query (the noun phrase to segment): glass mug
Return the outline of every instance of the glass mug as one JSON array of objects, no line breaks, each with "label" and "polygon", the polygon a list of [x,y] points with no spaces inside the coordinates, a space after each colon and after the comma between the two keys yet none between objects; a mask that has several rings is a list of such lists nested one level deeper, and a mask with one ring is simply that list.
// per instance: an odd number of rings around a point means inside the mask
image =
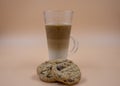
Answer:
[{"label": "glass mug", "polygon": [[70,54],[72,54],[76,52],[78,48],[78,43],[71,35],[70,37],[71,29],[71,25],[72,21],[73,11],[69,10],[62,11],[58,10],[53,10],[55,11],[50,10],[48,11],[44,11],[44,17],[45,25],[47,40],[49,55],[49,59],[51,60],[53,59],[64,58],[66,59],[68,55],[69,43],[69,39],[71,38],[73,42],[73,46],[71,50],[70,49]]}]

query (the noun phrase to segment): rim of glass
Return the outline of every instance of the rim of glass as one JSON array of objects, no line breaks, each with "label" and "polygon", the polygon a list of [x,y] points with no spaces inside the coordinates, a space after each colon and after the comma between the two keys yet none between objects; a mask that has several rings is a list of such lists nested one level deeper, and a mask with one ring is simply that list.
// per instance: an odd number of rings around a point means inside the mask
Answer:
[{"label": "rim of glass", "polygon": [[56,13],[54,12],[66,13],[66,12],[69,13],[73,13],[73,10],[45,10],[44,13],[48,13],[51,12]]}]

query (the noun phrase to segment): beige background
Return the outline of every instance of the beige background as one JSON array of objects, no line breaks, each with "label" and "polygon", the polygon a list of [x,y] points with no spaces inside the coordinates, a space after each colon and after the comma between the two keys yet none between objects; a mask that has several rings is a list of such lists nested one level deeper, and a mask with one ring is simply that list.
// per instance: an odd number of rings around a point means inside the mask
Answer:
[{"label": "beige background", "polygon": [[43,18],[43,14],[42,14],[44,10],[62,10],[69,9],[74,11],[73,28],[74,29],[80,29],[80,31],[98,31],[115,32],[119,32],[120,24],[120,1],[118,0],[50,0],[52,1],[46,0],[0,0],[0,30],[1,28],[0,33],[2,34],[7,33],[5,34],[10,34],[10,32],[14,34],[17,33],[32,33],[34,34],[42,32],[44,28]]},{"label": "beige background", "polygon": [[0,86],[37,86],[61,86],[61,84],[53,83],[47,83],[40,81],[36,75],[36,67],[41,63],[48,59],[48,53],[47,48],[46,37],[44,28],[43,13],[44,10],[64,10],[69,9],[74,11],[74,15],[71,34],[79,41],[79,48],[76,54],[75,54],[68,58],[71,59],[80,67],[82,74],[82,79],[80,83],[75,86],[120,86],[120,0],[0,0]]}]

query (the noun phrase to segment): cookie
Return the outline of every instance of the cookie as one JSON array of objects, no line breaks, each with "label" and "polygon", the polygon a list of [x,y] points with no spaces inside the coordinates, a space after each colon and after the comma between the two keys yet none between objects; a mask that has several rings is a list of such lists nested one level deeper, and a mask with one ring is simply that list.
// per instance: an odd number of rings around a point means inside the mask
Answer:
[{"label": "cookie", "polygon": [[52,70],[53,64],[49,61],[47,61],[43,63],[37,67],[37,73],[39,77],[42,81],[49,82],[55,82],[56,81],[52,72]]},{"label": "cookie", "polygon": [[53,60],[50,60],[50,62],[54,64],[54,65],[62,63],[67,63],[65,62],[70,63],[74,63],[70,60],[66,59],[57,59]]},{"label": "cookie", "polygon": [[52,70],[56,80],[63,83],[68,85],[72,85],[78,83],[79,82],[81,78],[81,74],[78,66],[71,61],[66,59],[67,60],[63,59],[64,60],[59,59],[61,60],[57,60],[53,63],[56,65],[53,65]]}]

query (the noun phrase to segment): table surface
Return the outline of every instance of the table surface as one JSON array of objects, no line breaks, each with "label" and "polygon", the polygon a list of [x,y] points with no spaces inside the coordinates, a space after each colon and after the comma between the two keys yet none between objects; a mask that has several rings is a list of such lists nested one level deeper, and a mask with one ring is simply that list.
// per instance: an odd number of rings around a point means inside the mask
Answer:
[{"label": "table surface", "polygon": [[[29,38],[23,39],[7,39],[5,38],[0,41],[0,86],[62,86],[62,84],[54,83],[47,83],[40,81],[36,73],[36,67],[43,62],[47,60],[48,60],[48,54],[46,40],[44,37],[40,36],[40,38],[38,37],[30,39]],[[100,38],[98,36],[96,40],[95,37],[96,36],[89,37],[91,36],[88,36],[89,38],[80,36],[81,37],[78,37],[79,44],[79,48],[77,52],[69,57],[68,58],[72,60],[78,65],[80,69],[82,74],[82,78],[80,82],[74,86],[120,86],[120,41],[119,36],[116,40],[115,38],[111,39],[113,37],[106,38],[104,37],[103,39],[101,35]],[[92,38],[94,37],[94,39],[92,39],[90,38]],[[98,40],[97,40],[98,38],[100,39]]]}]

